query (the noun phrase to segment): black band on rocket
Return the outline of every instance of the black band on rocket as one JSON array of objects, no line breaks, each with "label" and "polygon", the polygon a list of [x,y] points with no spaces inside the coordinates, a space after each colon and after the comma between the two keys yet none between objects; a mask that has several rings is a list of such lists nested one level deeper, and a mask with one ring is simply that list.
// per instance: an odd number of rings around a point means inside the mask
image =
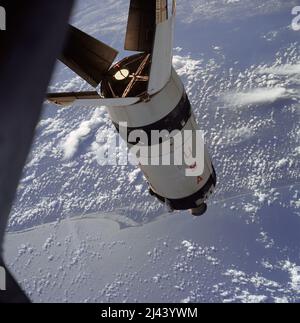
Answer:
[{"label": "black band on rocket", "polygon": [[[137,127],[128,127],[127,130],[128,136],[133,131],[143,131],[147,134],[149,147],[151,144],[151,131],[155,130],[160,131],[166,130],[171,133],[173,130],[177,130],[181,131],[184,127],[192,115],[190,102],[185,92],[181,99],[176,107],[166,116],[160,120],[154,123],[145,126]],[[119,133],[119,124],[113,123]],[[130,144],[137,144],[135,143],[130,142]]]}]

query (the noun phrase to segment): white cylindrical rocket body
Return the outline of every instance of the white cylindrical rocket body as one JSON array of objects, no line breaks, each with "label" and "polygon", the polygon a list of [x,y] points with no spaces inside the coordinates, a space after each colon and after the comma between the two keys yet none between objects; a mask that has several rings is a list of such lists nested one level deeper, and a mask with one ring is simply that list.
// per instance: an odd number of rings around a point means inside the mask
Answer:
[{"label": "white cylindrical rocket body", "polygon": [[[198,127],[182,82],[173,67],[170,80],[162,90],[148,99],[130,106],[116,107],[109,107],[107,108],[111,118],[117,129],[120,130],[119,123],[127,123],[128,131],[122,138],[128,142],[128,135],[134,131],[143,130],[151,138],[151,131],[156,130],[161,131],[166,130],[169,132],[176,130],[182,140],[174,141],[168,153],[162,152],[158,149],[150,149],[156,146],[161,146],[165,141],[163,138],[161,142],[154,143],[150,140],[145,144],[148,148],[149,154],[147,155],[151,161],[147,164],[140,163],[140,167],[150,185],[150,192],[163,202],[167,202],[170,207],[177,210],[183,210],[196,208],[204,203],[214,189],[216,184],[216,175],[206,147],[202,151],[202,171],[198,172],[200,164],[196,162],[189,163],[184,161],[193,156],[187,156],[189,153],[195,155],[196,138]],[[165,165],[157,164],[153,165],[152,161],[163,155],[167,161],[169,156],[170,161],[174,161],[174,156],[178,156],[183,153],[183,160],[181,165],[172,163]],[[190,172],[190,176],[187,176],[187,168]],[[128,144],[132,148],[132,142]]]}]

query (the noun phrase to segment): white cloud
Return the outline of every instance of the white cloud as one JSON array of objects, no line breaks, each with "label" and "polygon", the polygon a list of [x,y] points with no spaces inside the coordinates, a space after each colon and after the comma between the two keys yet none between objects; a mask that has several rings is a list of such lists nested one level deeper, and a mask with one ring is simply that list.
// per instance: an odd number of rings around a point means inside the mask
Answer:
[{"label": "white cloud", "polygon": [[181,304],[182,303],[186,304],[191,303],[191,297],[188,296],[187,298],[181,300]]},{"label": "white cloud", "polygon": [[283,270],[288,271],[290,275],[290,281],[291,279],[290,285],[293,290],[297,293],[300,293],[300,266],[295,265],[297,264],[291,262],[287,260],[288,261],[283,262]]},{"label": "white cloud", "polygon": [[289,303],[289,301],[287,297],[283,296],[284,297],[274,297],[274,302],[277,303]]},{"label": "white cloud", "polygon": [[178,1],[177,10],[179,19],[184,23],[188,24],[206,20],[225,21],[232,21],[244,19],[251,17],[257,17],[259,7],[259,13],[260,15],[280,12],[286,8],[290,10],[292,6],[290,0],[263,0],[265,1],[257,0],[207,0],[203,1],[195,0],[191,0],[187,1]]},{"label": "white cloud", "polygon": [[224,142],[227,144],[234,144],[239,143],[252,137],[254,133],[252,129],[248,127],[244,126],[236,129],[229,129],[225,131]]},{"label": "white cloud", "polygon": [[265,74],[265,73],[278,75],[283,76],[287,76],[291,75],[300,74],[300,64],[283,64],[285,65],[276,66],[265,68],[261,68],[259,71],[260,74]]},{"label": "white cloud", "polygon": [[185,76],[189,78],[195,78],[195,76],[199,71],[201,62],[203,62],[201,60],[197,60],[193,59],[189,56],[186,56],[174,55],[173,59],[173,63],[174,67],[179,75],[181,76]]},{"label": "white cloud", "polygon": [[277,101],[278,99],[290,97],[291,93],[286,88],[282,87],[278,87],[274,88],[260,88],[248,91],[248,92],[231,93],[224,95],[224,101],[229,104],[238,106],[251,105],[267,103],[271,103]]},{"label": "white cloud", "polygon": [[66,141],[62,144],[62,148],[64,153],[64,159],[68,160],[72,158],[75,154],[80,144],[91,132],[94,129],[101,124],[103,120],[101,115],[103,111],[99,108],[97,108],[94,113],[90,120],[82,122],[78,128],[70,133],[65,140]]},{"label": "white cloud", "polygon": [[241,291],[243,292],[235,297],[243,303],[262,303],[267,301],[267,296],[263,295],[257,295],[251,294],[247,291]]}]

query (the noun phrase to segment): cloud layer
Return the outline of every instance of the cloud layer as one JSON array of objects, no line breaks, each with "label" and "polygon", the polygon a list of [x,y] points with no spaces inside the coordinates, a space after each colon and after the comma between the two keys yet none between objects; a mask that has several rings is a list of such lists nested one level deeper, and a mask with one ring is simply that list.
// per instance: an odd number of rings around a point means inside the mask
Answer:
[{"label": "cloud layer", "polygon": [[102,123],[101,110],[99,107],[98,109],[96,109],[93,115],[90,120],[82,122],[78,128],[70,133],[67,137],[62,145],[62,147],[64,155],[64,159],[68,160],[72,158],[75,154],[80,144],[92,131],[93,130]]},{"label": "cloud layer", "polygon": [[290,93],[286,88],[282,87],[275,88],[261,88],[255,89],[245,92],[234,93],[226,94],[224,98],[224,101],[229,104],[238,106],[251,105],[267,103],[272,103],[278,100],[278,99],[285,98],[289,97]]}]

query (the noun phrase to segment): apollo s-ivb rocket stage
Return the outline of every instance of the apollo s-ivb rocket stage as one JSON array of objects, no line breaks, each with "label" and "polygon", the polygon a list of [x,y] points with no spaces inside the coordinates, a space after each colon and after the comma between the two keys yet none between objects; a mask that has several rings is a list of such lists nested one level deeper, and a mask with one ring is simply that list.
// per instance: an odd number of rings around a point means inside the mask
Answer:
[{"label": "apollo s-ivb rocket stage", "polygon": [[[130,4],[125,46],[126,50],[138,52],[132,56],[128,57],[113,65],[118,52],[114,49],[93,38],[72,26],[69,27],[69,35],[62,54],[60,60],[98,90],[93,92],[63,93],[48,94],[48,100],[60,105],[66,105],[75,104],[79,106],[106,106],[111,119],[116,128],[130,148],[135,145],[147,146],[150,152],[150,159],[162,158],[163,150],[155,150],[151,150],[156,145],[163,148],[165,142],[170,140],[170,136],[162,135],[157,143],[150,140],[146,143],[141,140],[134,141],[130,140],[130,134],[137,131],[143,132],[150,138],[153,131],[173,133],[174,130],[183,139],[186,131],[192,135],[188,140],[183,140],[178,144],[172,144],[168,156],[172,162],[179,153],[195,155],[195,146],[198,127],[187,95],[184,86],[172,65],[173,36],[176,6],[175,0],[170,7],[167,0],[131,0]],[[191,164],[184,162],[180,165],[174,163],[164,164],[140,163],[140,167],[149,184],[149,193],[167,205],[170,210],[190,210],[195,215],[201,215],[207,210],[206,201],[213,192],[216,185],[216,174],[206,147],[204,147],[202,155],[202,163],[195,162]],[[125,123],[127,127],[125,134],[120,131],[120,125]],[[157,156],[151,155],[152,151],[156,151]],[[191,171],[187,177],[187,169]]]}]

